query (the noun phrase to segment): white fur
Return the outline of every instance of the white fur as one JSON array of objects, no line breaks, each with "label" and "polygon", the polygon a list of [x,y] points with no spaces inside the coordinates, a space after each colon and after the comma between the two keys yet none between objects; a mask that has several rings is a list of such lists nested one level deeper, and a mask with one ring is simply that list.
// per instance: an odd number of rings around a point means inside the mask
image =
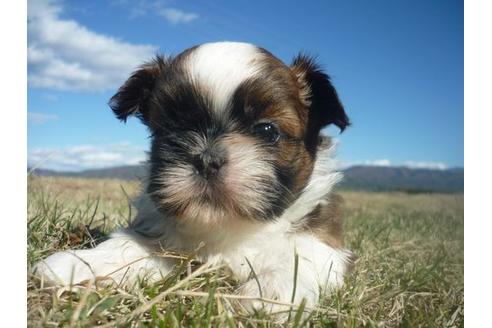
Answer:
[{"label": "white fur", "polygon": [[210,94],[213,96],[213,109],[219,116],[223,115],[234,92],[241,83],[257,73],[263,56],[256,46],[250,44],[237,42],[218,42],[216,43],[208,43],[200,46],[192,52],[186,59],[185,66],[191,79]]},{"label": "white fur", "polygon": [[40,273],[43,279],[48,283],[62,285],[70,285],[97,278],[108,278],[118,284],[126,284],[135,282],[139,276],[144,276],[151,281],[155,281],[166,275],[172,267],[172,263],[166,259],[152,254],[152,250],[148,248],[139,239],[130,233],[117,232],[112,234],[110,238],[92,249],[64,251],[56,253],[41,261],[35,267],[36,272]]},{"label": "white fur", "polygon": [[325,202],[324,196],[331,192],[332,188],[343,178],[343,174],[336,171],[337,164],[333,157],[335,152],[337,142],[333,141],[331,145],[322,145],[322,147],[328,147],[318,151],[318,157],[315,163],[310,181],[305,188],[303,192],[294,203],[294,204],[284,211],[281,220],[286,220],[292,223],[301,223],[299,219],[304,217],[312,211],[316,206],[322,202]]},{"label": "white fur", "polygon": [[[144,193],[136,205],[139,210],[138,216],[127,231],[113,234],[112,238],[93,249],[56,253],[35,266],[37,273],[50,283],[66,285],[106,275],[118,283],[132,284],[139,276],[146,275],[152,282],[171,271],[173,261],[155,255],[162,248],[183,253],[194,252],[200,244],[204,245],[198,251],[198,259],[207,264],[226,264],[243,284],[239,292],[246,295],[274,298],[290,304],[293,290],[295,254],[298,254],[297,288],[294,302],[299,303],[304,297],[309,305],[315,305],[321,292],[341,285],[349,261],[350,251],[330,247],[307,232],[298,233],[295,229],[302,217],[317,206],[340,178],[340,173],[333,171],[333,147],[318,151],[317,162],[310,181],[299,199],[276,222],[262,223],[250,221],[231,220],[215,227],[211,231],[202,227],[180,225],[178,221],[161,215],[150,200]],[[261,286],[261,294],[255,279],[251,279],[251,268],[246,260],[250,262]],[[261,303],[248,301],[244,305],[249,309],[260,307]],[[146,235],[146,238],[136,236]]]}]

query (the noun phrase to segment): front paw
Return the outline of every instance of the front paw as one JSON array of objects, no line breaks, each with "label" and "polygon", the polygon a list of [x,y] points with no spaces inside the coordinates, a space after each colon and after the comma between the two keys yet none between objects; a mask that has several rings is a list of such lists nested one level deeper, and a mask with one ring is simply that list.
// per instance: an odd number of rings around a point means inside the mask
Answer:
[{"label": "front paw", "polygon": [[268,313],[287,313],[292,310],[297,310],[304,300],[305,309],[307,310],[315,306],[319,298],[318,289],[314,286],[304,286],[298,283],[294,294],[294,285],[292,280],[275,279],[274,277],[266,277],[258,277],[258,281],[255,279],[251,279],[240,287],[239,294],[242,298],[240,300],[240,304],[247,312],[252,313],[260,311],[264,311]]},{"label": "front paw", "polygon": [[46,284],[51,285],[58,285],[65,286],[89,280],[95,278],[95,274],[89,264],[81,259],[74,251],[64,251],[53,254],[47,258],[36,263],[33,269],[33,273]]},{"label": "front paw", "polygon": [[252,314],[253,313],[263,310],[267,312],[273,312],[273,303],[264,302],[263,299],[269,299],[274,300],[278,298],[273,291],[269,292],[265,294],[266,290],[262,287],[258,285],[258,283],[254,278],[244,284],[239,288],[238,293],[241,297],[239,302],[243,309]]}]

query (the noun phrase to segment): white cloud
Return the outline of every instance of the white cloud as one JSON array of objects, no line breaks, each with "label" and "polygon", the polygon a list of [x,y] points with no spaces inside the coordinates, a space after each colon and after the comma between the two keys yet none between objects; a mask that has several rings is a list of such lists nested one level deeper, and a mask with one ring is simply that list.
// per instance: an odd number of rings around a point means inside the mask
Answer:
[{"label": "white cloud", "polygon": [[188,23],[198,18],[198,14],[189,12],[187,12],[174,8],[164,8],[157,11],[158,15],[162,16],[163,17],[168,21],[173,24],[184,23]]},{"label": "white cloud", "polygon": [[347,161],[339,160],[338,163],[338,168],[342,170],[354,166],[371,166],[388,167],[393,165],[389,159],[377,159],[375,160],[351,161]]},{"label": "white cloud", "polygon": [[111,5],[122,7],[130,11],[130,18],[136,18],[151,14],[155,14],[164,18],[172,24],[184,24],[189,23],[199,18],[198,13],[189,12],[176,8],[167,6],[167,1],[157,0],[152,1],[146,0],[135,0],[131,1],[127,0],[115,0],[111,1]]},{"label": "white cloud", "polygon": [[450,167],[444,163],[440,162],[424,161],[406,161],[402,163],[393,163],[388,159],[377,159],[375,160],[351,161],[340,162],[340,169],[344,169],[348,168],[352,166],[367,166],[390,167],[406,167],[414,169],[424,169],[445,170]]},{"label": "white cloud", "polygon": [[101,145],[82,145],[60,148],[38,148],[28,151],[28,166],[33,167],[63,171],[74,171],[126,165],[136,165],[147,159],[143,148],[134,146],[128,143],[117,143],[119,144]]},{"label": "white cloud", "polygon": [[59,118],[58,116],[54,114],[50,114],[35,112],[28,112],[27,115],[28,122],[29,122],[35,125],[41,125],[46,123],[50,121],[58,120]]},{"label": "white cloud", "polygon": [[151,45],[138,45],[124,42],[113,37],[97,33],[73,20],[60,18],[63,8],[60,3],[48,0],[28,1],[28,83],[33,87],[45,88],[61,90],[96,91],[105,90],[118,87],[128,76],[133,69],[154,55],[157,48]]},{"label": "white cloud", "polygon": [[368,160],[364,161],[364,165],[373,166],[378,166],[387,167],[392,165],[390,160],[386,159],[378,159],[374,160]]},{"label": "white cloud", "polygon": [[411,168],[433,169],[441,170],[445,170],[449,168],[445,163],[439,162],[430,162],[410,161],[405,161],[404,166]]}]

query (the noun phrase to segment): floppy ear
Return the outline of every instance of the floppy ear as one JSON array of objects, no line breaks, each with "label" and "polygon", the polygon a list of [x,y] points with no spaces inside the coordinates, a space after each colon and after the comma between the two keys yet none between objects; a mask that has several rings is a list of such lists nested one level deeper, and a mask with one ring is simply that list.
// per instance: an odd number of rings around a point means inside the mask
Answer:
[{"label": "floppy ear", "polygon": [[114,96],[110,99],[109,104],[117,118],[125,122],[130,115],[134,115],[141,119],[143,123],[148,125],[149,121],[149,105],[148,107],[149,98],[152,93],[156,81],[162,72],[166,64],[165,58],[158,56],[155,59],[141,66],[137,71],[133,72],[129,79],[122,85]]},{"label": "floppy ear", "polygon": [[330,77],[322,71],[313,58],[305,55],[299,54],[294,59],[291,67],[298,79],[301,90],[300,94],[304,101],[309,107],[308,131],[313,131],[317,134],[324,127],[330,124],[335,124],[342,132],[350,123],[335,89],[330,81]]}]

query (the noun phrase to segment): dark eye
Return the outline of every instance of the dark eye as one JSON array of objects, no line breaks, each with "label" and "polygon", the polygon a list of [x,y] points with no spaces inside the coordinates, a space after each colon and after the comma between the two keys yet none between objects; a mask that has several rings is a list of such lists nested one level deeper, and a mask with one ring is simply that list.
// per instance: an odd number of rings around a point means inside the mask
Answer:
[{"label": "dark eye", "polygon": [[252,129],[253,134],[270,143],[274,143],[278,140],[280,135],[278,130],[273,124],[269,123],[259,123],[255,125],[254,125]]}]

